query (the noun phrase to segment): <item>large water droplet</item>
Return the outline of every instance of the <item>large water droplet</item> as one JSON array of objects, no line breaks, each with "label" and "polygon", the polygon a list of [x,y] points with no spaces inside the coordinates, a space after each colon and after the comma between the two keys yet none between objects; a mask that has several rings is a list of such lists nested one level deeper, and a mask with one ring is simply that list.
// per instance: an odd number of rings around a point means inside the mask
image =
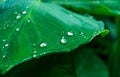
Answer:
[{"label": "large water droplet", "polygon": [[16,19],[21,19],[21,15],[18,14],[16,17]]},{"label": "large water droplet", "polygon": [[71,32],[67,32],[68,37],[69,36],[73,36],[73,33]]},{"label": "large water droplet", "polygon": [[62,44],[66,44],[67,42],[68,41],[64,38],[66,37],[62,37],[61,42]]},{"label": "large water droplet", "polygon": [[27,12],[28,11],[23,11],[22,14],[26,14]]},{"label": "large water droplet", "polygon": [[47,46],[47,44],[43,42],[43,43],[40,44],[40,48],[41,46],[42,48]]}]

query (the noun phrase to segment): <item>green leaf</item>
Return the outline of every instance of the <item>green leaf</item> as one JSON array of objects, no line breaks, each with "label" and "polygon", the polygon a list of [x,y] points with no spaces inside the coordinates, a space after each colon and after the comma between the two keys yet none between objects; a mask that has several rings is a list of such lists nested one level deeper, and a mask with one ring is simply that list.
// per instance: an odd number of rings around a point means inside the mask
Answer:
[{"label": "green leaf", "polygon": [[108,69],[105,64],[94,52],[91,51],[94,51],[89,48],[86,49],[85,47],[82,47],[78,48],[78,50],[74,50],[73,52],[67,53],[52,54],[45,56],[44,56],[39,59],[34,59],[30,61],[23,63],[19,65],[5,75],[5,77],[109,77]]},{"label": "green leaf", "polygon": [[87,50],[84,46],[83,49],[82,47],[80,51],[78,48],[77,52],[74,53],[73,56],[74,63],[76,71],[77,76],[75,77],[109,77],[109,74],[108,69],[104,62],[95,54],[92,48],[87,48]]},{"label": "green leaf", "polygon": [[104,29],[104,25],[101,21],[97,21],[93,19],[85,17],[75,13],[71,12],[60,6],[56,4],[48,3],[43,3],[38,0],[7,0],[5,1],[0,4],[0,70],[2,74],[4,74],[16,65],[17,65],[27,60],[31,60],[33,58],[38,58],[44,55],[52,53],[69,52],[74,49],[81,45],[85,44],[89,42],[97,35],[101,33]]},{"label": "green leaf", "polygon": [[99,15],[106,15],[113,16],[120,15],[120,6],[119,8],[120,1],[118,0],[112,1],[114,0],[105,1],[107,0],[101,0],[103,1],[99,0],[95,1],[91,0],[86,1],[82,0],[73,0],[75,1],[71,0],[48,0],[49,3],[50,1],[56,3],[63,5],[64,5],[68,8],[71,9],[80,13],[89,13]]}]

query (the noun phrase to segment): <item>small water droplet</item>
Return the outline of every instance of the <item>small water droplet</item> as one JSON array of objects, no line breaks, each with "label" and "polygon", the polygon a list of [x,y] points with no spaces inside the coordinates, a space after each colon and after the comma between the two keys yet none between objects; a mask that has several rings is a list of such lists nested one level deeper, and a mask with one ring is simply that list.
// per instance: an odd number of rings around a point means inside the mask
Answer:
[{"label": "small water droplet", "polygon": [[8,42],[6,45],[5,43],[5,47],[8,47],[9,46]]},{"label": "small water droplet", "polygon": [[18,14],[16,17],[16,19],[21,19],[21,15]]},{"label": "small water droplet", "polygon": [[8,67],[8,65],[5,65],[5,67]]},{"label": "small water droplet", "polygon": [[16,12],[15,10],[14,14],[18,14],[17,10]]},{"label": "small water droplet", "polygon": [[69,36],[73,36],[73,33],[71,32],[67,32],[68,37]]},{"label": "small water droplet", "polygon": [[73,15],[72,14],[68,15],[72,17]]},{"label": "small water droplet", "polygon": [[28,11],[23,11],[22,14],[26,14],[27,12]]},{"label": "small water droplet", "polygon": [[37,51],[33,51],[34,54],[38,52]]},{"label": "small water droplet", "polygon": [[34,53],[33,58],[36,58],[38,56],[35,54]]},{"label": "small water droplet", "polygon": [[7,56],[5,55],[1,56],[4,58]]},{"label": "small water droplet", "polygon": [[29,8],[29,6],[26,6],[26,8]]},{"label": "small water droplet", "polygon": [[82,35],[83,35],[83,32],[79,33]]},{"label": "small water droplet", "polygon": [[64,38],[66,37],[62,37],[61,42],[62,44],[66,44],[67,42],[68,41]]},{"label": "small water droplet", "polygon": [[2,41],[5,42],[7,40],[3,39]]},{"label": "small water droplet", "polygon": [[27,20],[27,22],[30,22],[30,20]]},{"label": "small water droplet", "polygon": [[6,27],[3,27],[3,29],[6,29]]},{"label": "small water droplet", "polygon": [[16,27],[16,31],[19,31],[21,29],[17,28]]},{"label": "small water droplet", "polygon": [[33,43],[32,45],[35,46],[37,44]]},{"label": "small water droplet", "polygon": [[43,42],[43,43],[40,44],[40,48],[41,46],[42,48],[47,46],[47,44]]}]

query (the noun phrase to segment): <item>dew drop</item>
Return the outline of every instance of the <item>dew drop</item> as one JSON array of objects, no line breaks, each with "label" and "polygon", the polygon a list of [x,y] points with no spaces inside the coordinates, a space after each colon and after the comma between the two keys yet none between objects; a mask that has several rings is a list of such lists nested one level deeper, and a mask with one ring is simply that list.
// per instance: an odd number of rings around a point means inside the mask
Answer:
[{"label": "dew drop", "polygon": [[18,14],[17,10],[16,12],[15,10],[14,14]]},{"label": "dew drop", "polygon": [[5,55],[1,56],[4,58],[7,56]]},{"label": "dew drop", "polygon": [[17,21],[19,19],[21,19],[21,15],[17,15],[16,17]]},{"label": "dew drop", "polygon": [[61,42],[62,44],[66,44],[67,42],[68,41],[64,38],[66,37],[62,37]]},{"label": "dew drop", "polygon": [[17,28],[16,27],[16,31],[19,31],[21,29]]},{"label": "dew drop", "polygon": [[5,47],[8,47],[9,46],[8,42],[6,45],[5,43]]},{"label": "dew drop", "polygon": [[3,39],[2,41],[5,42],[7,40]]},{"label": "dew drop", "polygon": [[3,29],[6,29],[6,27],[3,27]]},{"label": "dew drop", "polygon": [[83,35],[83,32],[79,33],[82,35]]},{"label": "dew drop", "polygon": [[68,15],[72,17],[73,15],[72,14]]},{"label": "dew drop", "polygon": [[30,22],[30,20],[27,20],[27,22]]},{"label": "dew drop", "polygon": [[33,43],[32,45],[35,46],[37,44]]},{"label": "dew drop", "polygon": [[35,54],[34,53],[33,58],[36,58],[38,56]]},{"label": "dew drop", "polygon": [[33,51],[34,54],[38,52],[37,51]]},{"label": "dew drop", "polygon": [[47,44],[43,42],[43,43],[40,44],[40,48],[41,46],[42,48],[47,46]]},{"label": "dew drop", "polygon": [[23,11],[22,14],[26,14],[27,12],[28,11]]},{"label": "dew drop", "polygon": [[71,32],[67,32],[68,37],[69,36],[73,36],[73,33]]},{"label": "dew drop", "polygon": [[29,6],[26,6],[26,8],[29,8]]}]

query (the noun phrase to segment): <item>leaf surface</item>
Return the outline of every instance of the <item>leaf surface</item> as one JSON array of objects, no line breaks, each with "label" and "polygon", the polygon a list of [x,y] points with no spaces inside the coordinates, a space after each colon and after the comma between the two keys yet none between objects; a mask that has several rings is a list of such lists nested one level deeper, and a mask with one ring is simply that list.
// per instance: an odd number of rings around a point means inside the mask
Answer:
[{"label": "leaf surface", "polygon": [[52,53],[69,52],[74,49],[81,45],[85,44],[89,42],[97,35],[104,31],[104,25],[101,21],[97,21],[93,19],[85,17],[81,15],[72,12],[56,4],[52,3],[46,3],[35,0],[1,0],[0,3],[0,70],[2,74],[6,73],[8,71],[13,67],[27,60],[31,60],[33,58],[38,58],[44,55]]}]

